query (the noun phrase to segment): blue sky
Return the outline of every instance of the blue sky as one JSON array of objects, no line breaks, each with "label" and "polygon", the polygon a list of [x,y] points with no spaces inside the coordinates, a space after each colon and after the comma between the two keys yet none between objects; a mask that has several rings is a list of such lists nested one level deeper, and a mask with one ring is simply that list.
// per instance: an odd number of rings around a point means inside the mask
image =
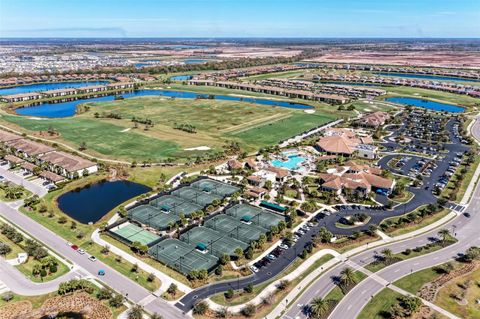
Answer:
[{"label": "blue sky", "polygon": [[480,37],[480,0],[290,0],[89,0],[0,0],[0,37]]}]

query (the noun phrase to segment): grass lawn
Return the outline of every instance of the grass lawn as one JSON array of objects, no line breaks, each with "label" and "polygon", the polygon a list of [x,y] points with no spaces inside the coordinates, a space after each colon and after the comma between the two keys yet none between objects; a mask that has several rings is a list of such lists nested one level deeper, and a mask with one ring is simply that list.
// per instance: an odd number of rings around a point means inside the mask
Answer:
[{"label": "grass lawn", "polygon": [[320,114],[293,113],[290,117],[283,119],[264,125],[262,125],[230,134],[229,136],[237,138],[241,140],[245,143],[257,147],[261,147],[267,145],[273,145],[287,138],[307,130],[331,121],[335,119],[334,115]]},{"label": "grass lawn", "polygon": [[382,319],[386,318],[382,315],[382,312],[390,310],[393,305],[397,303],[397,298],[401,297],[402,295],[388,288],[385,288],[372,298],[369,302],[363,309],[358,316],[357,319]]},{"label": "grass lawn", "polygon": [[[411,224],[397,228],[393,228],[384,232],[390,236],[397,236],[417,230],[427,226],[441,219],[449,214],[451,212],[447,209],[444,209],[439,212],[422,219],[417,223]],[[390,219],[395,222],[403,216],[397,216]],[[382,223],[386,221],[386,218]]]},{"label": "grass lawn", "polygon": [[[0,188],[0,201],[7,202],[13,201],[22,200],[26,198],[31,196],[31,192],[26,189],[23,189],[22,192],[22,196],[18,198],[13,199],[9,198],[6,197],[6,193],[5,190]],[[17,187],[17,185],[13,184],[11,184],[11,187]]]},{"label": "grass lawn", "polygon": [[30,256],[27,263],[22,264],[15,266],[18,270],[24,274],[27,278],[34,282],[38,283],[53,280],[69,272],[68,266],[57,260],[58,262],[57,268],[57,272],[49,274],[45,277],[41,278],[40,276],[33,276],[32,271],[35,264],[41,264],[40,262],[35,260]]},{"label": "grass lawn", "polygon": [[135,131],[122,132],[126,127],[112,123],[86,118],[50,119],[36,120],[25,117],[10,115],[2,115],[0,120],[8,122],[22,128],[28,133],[39,131],[46,131],[49,127],[53,127],[60,135],[59,142],[65,142],[71,146],[78,148],[83,141],[87,146],[86,152],[96,156],[101,156],[115,159],[134,160],[142,161],[146,159],[157,160],[172,156],[180,149],[176,143],[166,140],[162,140],[144,135]]},{"label": "grass lawn", "polygon": [[394,282],[394,286],[395,285],[413,294],[417,294],[423,285],[434,280],[441,275],[432,268],[427,268],[406,276]]},{"label": "grass lawn", "polygon": [[[480,268],[477,268],[475,271],[460,277],[455,278],[443,286],[439,291],[434,302],[439,306],[448,311],[462,318],[480,318],[480,308],[476,302],[480,295],[480,286],[477,284],[480,277]],[[452,294],[459,294],[463,291],[460,285],[466,284],[464,282],[470,281],[469,287],[465,290],[463,290],[465,294],[464,299],[467,304],[461,304],[451,297]]]}]

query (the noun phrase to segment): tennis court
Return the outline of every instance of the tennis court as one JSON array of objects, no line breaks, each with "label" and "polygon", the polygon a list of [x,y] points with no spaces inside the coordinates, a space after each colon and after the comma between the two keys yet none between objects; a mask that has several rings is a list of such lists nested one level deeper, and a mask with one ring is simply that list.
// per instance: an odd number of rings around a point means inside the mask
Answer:
[{"label": "tennis court", "polygon": [[205,269],[211,272],[218,262],[218,258],[209,254],[204,254],[196,250],[195,247],[177,239],[165,239],[149,249],[149,254],[159,261],[187,275],[191,270],[198,270]]},{"label": "tennis court", "polygon": [[171,195],[164,195],[152,200],[149,204],[167,213],[172,212],[178,215],[183,214],[188,217],[194,212],[203,209],[204,205],[201,206],[180,197]]},{"label": "tennis court", "polygon": [[279,222],[285,219],[278,215],[264,210],[260,208],[251,205],[245,204],[238,204],[226,210],[226,214],[234,217],[239,220],[250,220],[254,224],[260,226],[264,228],[269,229],[273,226],[277,226]]},{"label": "tennis court", "polygon": [[130,223],[130,222],[126,222],[109,230],[111,232],[121,237],[130,243],[139,242],[143,245],[147,245],[152,242],[158,239],[159,236],[141,228],[136,225]]},{"label": "tennis court", "polygon": [[171,213],[167,213],[153,206],[147,205],[140,205],[129,210],[128,215],[131,219],[148,226],[159,230],[163,230],[167,229],[169,224],[177,222],[180,218],[175,214]]},{"label": "tennis court", "polygon": [[248,224],[243,223],[235,218],[224,214],[220,214],[212,218],[205,222],[205,226],[221,233],[225,233],[230,237],[234,238],[249,244],[251,241],[256,240],[261,236],[259,235],[265,234],[268,230],[262,227],[252,224],[246,225]]},{"label": "tennis court", "polygon": [[191,186],[208,193],[212,193],[220,196],[223,198],[231,195],[240,190],[239,188],[222,182],[210,179],[202,179],[192,183]]},{"label": "tennis court", "polygon": [[199,226],[200,227],[195,227],[180,236],[181,240],[191,245],[196,246],[202,244],[206,246],[208,250],[208,253],[212,254],[220,258],[224,254],[226,254],[233,256],[236,248],[241,248],[243,252],[249,246],[244,242],[228,236],[228,234],[218,232],[212,229],[207,227]]},{"label": "tennis court", "polygon": [[208,193],[200,190],[194,187],[189,186],[185,186],[176,190],[171,193],[174,195],[180,197],[201,206],[202,208],[210,204],[215,200],[222,200],[224,196],[220,196],[212,193]]}]

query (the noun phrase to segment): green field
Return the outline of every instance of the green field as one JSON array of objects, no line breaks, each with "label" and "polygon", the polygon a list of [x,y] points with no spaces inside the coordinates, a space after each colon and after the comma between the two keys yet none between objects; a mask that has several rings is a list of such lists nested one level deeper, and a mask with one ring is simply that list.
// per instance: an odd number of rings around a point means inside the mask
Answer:
[{"label": "green field", "polygon": [[293,113],[290,117],[276,121],[275,122],[241,131],[237,133],[233,133],[230,135],[240,139],[244,142],[252,145],[261,146],[278,143],[280,141],[286,138],[320,125],[336,119],[333,115],[319,114]]},{"label": "green field", "polygon": [[372,298],[366,306],[362,310],[357,318],[360,319],[381,319],[386,318],[381,314],[385,311],[388,311],[393,305],[397,303],[397,299],[402,295],[390,289],[385,288]]},{"label": "green field", "polygon": [[[207,153],[221,150],[223,145],[232,140],[239,142],[243,149],[250,152],[262,147],[270,145],[337,118],[334,107],[317,104],[315,114],[308,114],[300,110],[233,101],[176,99],[163,97],[141,97],[109,102],[89,103],[90,110],[74,117],[61,119],[53,119],[24,117],[3,113],[0,117],[0,123],[30,134],[40,131],[46,131],[53,128],[59,133],[58,137],[52,138],[52,142],[64,143],[78,149],[82,143],[86,143],[87,148],[85,152],[98,157],[140,162],[144,160],[161,161],[170,158],[183,160]],[[136,125],[130,120],[134,117],[152,120],[155,126],[146,128],[144,124]],[[195,126],[195,133],[189,133],[175,128],[176,124]],[[120,114],[121,119],[106,118],[104,114]],[[204,145],[211,150],[203,151],[193,149]]]}]

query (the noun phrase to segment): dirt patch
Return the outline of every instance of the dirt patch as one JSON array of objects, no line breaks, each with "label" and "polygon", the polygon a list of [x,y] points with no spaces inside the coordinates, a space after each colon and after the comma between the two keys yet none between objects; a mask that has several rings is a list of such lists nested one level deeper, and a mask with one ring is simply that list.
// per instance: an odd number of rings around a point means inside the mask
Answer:
[{"label": "dirt patch", "polygon": [[0,319],[39,319],[49,316],[54,317],[60,314],[67,314],[71,317],[76,318],[103,319],[112,319],[112,313],[106,305],[84,292],[81,292],[63,296],[59,296],[49,299],[38,309],[32,311],[32,304],[28,301],[22,301],[7,305],[7,306],[0,310]]}]

